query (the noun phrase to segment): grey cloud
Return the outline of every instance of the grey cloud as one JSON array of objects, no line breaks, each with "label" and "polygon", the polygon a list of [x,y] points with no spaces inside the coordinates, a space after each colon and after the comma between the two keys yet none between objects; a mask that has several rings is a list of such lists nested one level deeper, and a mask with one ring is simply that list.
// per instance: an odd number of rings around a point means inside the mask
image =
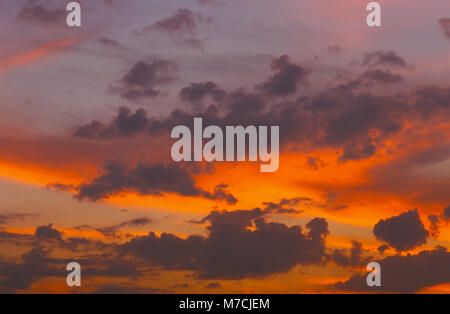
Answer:
[{"label": "grey cloud", "polygon": [[206,289],[217,289],[222,287],[220,283],[216,282],[212,282],[214,283],[210,283],[206,285],[205,286]]},{"label": "grey cloud", "polygon": [[117,114],[109,124],[104,124],[101,122],[95,120],[90,123],[75,129],[72,134],[76,137],[91,139],[105,139],[117,137],[127,137],[146,130],[149,128],[149,120],[146,111],[143,109],[136,110],[135,113],[131,113],[129,109],[125,107],[120,107]]},{"label": "grey cloud", "polygon": [[110,48],[119,48],[123,49],[124,47],[116,40],[105,37],[99,37],[98,39],[97,37],[97,42],[100,43],[100,44]]},{"label": "grey cloud", "polygon": [[443,18],[438,20],[438,23],[443,32],[446,37],[450,39],[450,18]]},{"label": "grey cloud", "polygon": [[440,215],[435,215],[433,214],[428,216],[428,219],[430,223],[430,232],[432,237],[436,238],[440,235],[440,230],[439,230],[442,225],[445,225],[450,222],[450,206],[447,206]]},{"label": "grey cloud", "polygon": [[359,267],[366,265],[372,258],[371,256],[363,257],[362,243],[356,241],[352,241],[352,246],[347,255],[347,250],[343,249],[336,249],[331,255],[331,259],[338,265],[344,267],[348,267],[352,268]]},{"label": "grey cloud", "polygon": [[63,277],[65,274],[61,264],[56,260],[48,257],[50,251],[38,246],[23,254],[21,258],[22,262],[18,263],[4,262],[0,262],[0,284],[11,289],[28,289],[32,283],[46,277]]},{"label": "grey cloud", "polygon": [[[265,220],[263,211],[257,209],[249,211],[243,210],[231,212],[222,212],[214,211],[202,220],[210,223],[208,237],[193,236],[183,239],[171,234],[164,233],[160,237],[151,232],[146,236],[134,238],[121,247],[124,251],[140,257],[155,266],[159,266],[168,269],[191,270],[200,278],[209,279],[239,279],[249,277],[262,277],[270,274],[289,271],[296,265],[324,264],[326,258],[325,247],[325,239],[329,232],[327,223],[325,219],[315,218],[306,225],[308,232],[303,232],[300,226],[289,227],[279,223],[270,223]],[[248,229],[253,226],[253,230]]]},{"label": "grey cloud", "polygon": [[17,19],[38,24],[43,25],[50,25],[61,24],[65,22],[66,16],[66,11],[62,8],[48,8],[38,3],[37,1],[30,0],[25,3],[23,8],[21,9],[17,15]]},{"label": "grey cloud", "polygon": [[0,214],[0,225],[13,222],[14,221],[20,221],[29,218],[34,217],[39,215],[35,213],[6,213],[4,214]]},{"label": "grey cloud", "polygon": [[211,81],[207,81],[209,82],[192,83],[188,86],[184,88],[180,92],[180,96],[182,100],[191,103],[195,104],[202,103],[206,96],[210,96],[217,101],[223,100],[227,94],[224,90],[220,89],[218,85]]},{"label": "grey cloud", "polygon": [[131,220],[125,221],[121,223],[116,225],[98,228],[94,229],[97,231],[108,237],[115,237],[118,231],[125,227],[142,227],[151,223],[152,223],[152,220],[146,217],[139,217],[141,218],[136,218]]},{"label": "grey cloud", "polygon": [[126,192],[135,192],[141,195],[153,195],[160,196],[166,193],[175,193],[184,196],[191,196],[204,197],[209,199],[225,201],[229,204],[237,203],[237,199],[226,190],[226,185],[221,184],[216,187],[213,192],[205,191],[195,186],[195,181],[187,169],[175,164],[164,164],[160,163],[152,164],[139,163],[135,168],[129,168],[117,162],[111,162],[106,164],[100,175],[90,181],[83,183],[77,187],[78,193],[74,196],[79,200],[88,199],[94,201],[105,199],[111,196]]},{"label": "grey cloud", "polygon": [[176,73],[178,69],[178,65],[174,61],[159,59],[155,59],[149,62],[145,61],[139,61],[122,77],[117,86],[112,86],[111,91],[118,94],[122,97],[128,100],[137,100],[145,98],[149,98],[158,96],[162,94],[162,92],[159,88],[163,85],[173,82],[176,78]]},{"label": "grey cloud", "polygon": [[295,208],[300,205],[303,202],[309,202],[312,200],[308,198],[304,198],[296,197],[298,198],[285,199],[287,198],[281,199],[278,203],[270,202],[265,202],[262,204],[266,207],[263,209],[267,212],[282,214],[299,214],[303,212],[302,210],[299,210]]},{"label": "grey cloud", "polygon": [[272,62],[271,69],[276,73],[268,79],[268,81],[258,84],[256,88],[270,95],[283,96],[289,95],[295,93],[299,84],[305,82],[307,76],[309,75],[310,71],[301,65],[298,65],[292,62],[289,56],[285,55],[275,58]]},{"label": "grey cloud", "polygon": [[155,30],[167,33],[171,35],[181,36],[190,35],[195,35],[199,24],[208,24],[213,22],[211,18],[203,16],[202,14],[194,12],[186,8],[184,9],[178,9],[174,15],[164,18],[156,22],[150,26],[146,27],[141,31],[136,34],[141,35],[153,30]]},{"label": "grey cloud", "polygon": [[378,240],[383,241],[399,251],[407,251],[426,244],[429,233],[425,228],[421,220],[417,209],[415,209],[387,219],[381,220],[374,226],[373,231],[374,234]]},{"label": "grey cloud", "polygon": [[62,238],[62,233],[53,228],[53,224],[50,224],[46,226],[39,226],[36,228],[35,235],[37,239],[49,239],[61,240]]},{"label": "grey cloud", "polygon": [[407,67],[408,66],[407,62],[394,51],[384,51],[378,50],[380,51],[369,52],[371,53],[365,53],[363,58],[362,65],[373,66],[378,66],[382,65],[389,66]]},{"label": "grey cloud", "polygon": [[377,249],[380,254],[384,254],[385,251],[389,249],[389,246],[384,244],[384,245],[379,246]]},{"label": "grey cloud", "polygon": [[[450,110],[450,88],[431,85],[420,87],[411,91],[392,95],[379,95],[358,87],[374,83],[391,84],[401,82],[404,78],[388,70],[376,69],[368,69],[353,79],[335,86],[327,88],[313,96],[278,102],[277,98],[266,94],[271,90],[280,97],[296,91],[298,80],[287,80],[287,86],[282,82],[293,73],[304,73],[284,55],[273,60],[276,70],[274,75],[252,92],[243,88],[231,92],[223,91],[213,82],[195,83],[183,89],[181,97],[187,100],[200,101],[210,96],[218,103],[201,108],[195,107],[193,112],[176,109],[164,118],[149,118],[143,110],[136,113],[142,123],[130,123],[134,128],[129,132],[121,131],[115,126],[117,118],[107,124],[95,121],[77,129],[76,135],[87,138],[107,138],[125,136],[146,132],[153,134],[168,132],[177,125],[192,126],[194,117],[202,117],[205,125],[216,125],[220,126],[233,125],[279,125],[282,150],[286,142],[304,147],[331,147],[340,150],[339,161],[344,162],[351,160],[360,160],[372,157],[383,147],[386,140],[399,134],[404,128],[406,121],[419,120],[422,126],[431,117],[448,118]],[[393,53],[378,53],[368,59],[372,63],[386,62],[402,64],[402,58]],[[126,118],[130,119],[133,115],[126,109],[120,109],[127,113]]]},{"label": "grey cloud", "polygon": [[334,284],[331,288],[340,290],[351,291],[411,293],[417,292],[424,288],[446,283],[450,283],[450,254],[445,247],[437,247],[433,250],[426,250],[421,252],[416,255],[399,256],[391,256],[379,261],[382,271],[382,287],[377,287],[369,288],[366,283],[366,278],[362,275],[355,275],[348,280]]}]

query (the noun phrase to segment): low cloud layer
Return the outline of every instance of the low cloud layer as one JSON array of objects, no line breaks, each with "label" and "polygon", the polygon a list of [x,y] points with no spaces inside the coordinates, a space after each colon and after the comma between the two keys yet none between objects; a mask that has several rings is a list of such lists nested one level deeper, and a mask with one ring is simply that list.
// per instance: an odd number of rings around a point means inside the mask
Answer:
[{"label": "low cloud layer", "polygon": [[[156,163],[152,164],[140,163],[135,167],[129,167],[117,162],[108,162],[100,172],[98,176],[73,188],[78,192],[75,196],[78,200],[82,200],[87,199],[92,201],[96,201],[106,199],[114,195],[119,195],[123,193],[136,193],[140,195],[145,195],[162,196],[163,194],[172,193],[189,197],[202,197],[213,200],[224,201],[230,204],[234,204],[238,201],[232,194],[227,191],[227,185],[223,184],[217,185],[212,192],[206,191],[196,186],[195,181],[191,173],[188,169],[176,164],[170,164]],[[52,184],[51,187],[56,188],[58,184]]]},{"label": "low cloud layer", "polygon": [[208,224],[208,237],[193,236],[183,239],[171,234],[164,233],[160,237],[151,232],[146,236],[136,238],[131,240],[121,247],[124,251],[140,257],[153,265],[169,269],[194,271],[199,278],[214,279],[239,279],[249,277],[260,277],[275,273],[288,271],[297,265],[323,264],[326,259],[326,253],[325,240],[329,232],[326,219],[316,218],[307,223],[305,232],[300,226],[289,227],[280,223],[267,222],[265,216],[266,212],[257,209],[250,211],[219,212],[215,210],[202,221]]},{"label": "low cloud layer", "polygon": [[450,254],[445,247],[437,247],[433,250],[426,250],[421,252],[416,255],[398,256],[389,256],[379,262],[382,272],[382,287],[377,287],[369,288],[366,283],[366,278],[362,275],[356,275],[346,281],[335,284],[330,288],[347,291],[367,291],[378,292],[383,291],[387,292],[408,293],[412,293],[417,292],[424,288],[446,283],[450,283]]}]

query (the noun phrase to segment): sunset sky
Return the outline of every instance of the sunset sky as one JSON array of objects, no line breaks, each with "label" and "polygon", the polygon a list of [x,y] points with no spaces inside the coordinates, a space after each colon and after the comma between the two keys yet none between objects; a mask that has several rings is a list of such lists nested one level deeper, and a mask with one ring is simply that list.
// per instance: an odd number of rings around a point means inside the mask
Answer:
[{"label": "sunset sky", "polygon": [[[450,4],[448,0],[382,0],[382,27],[367,27],[367,0],[123,0],[79,1],[82,8],[82,27],[66,26],[66,0],[4,0],[0,2],[0,260],[0,293],[337,293],[360,292],[417,293],[450,293]],[[202,117],[204,125],[280,126],[280,165],[275,173],[260,173],[260,162],[172,162],[170,130],[177,125],[192,126],[195,117]],[[381,264],[383,285],[375,289],[366,286],[366,265],[374,260]],[[77,261],[82,268],[82,287],[66,287],[67,263]]]}]

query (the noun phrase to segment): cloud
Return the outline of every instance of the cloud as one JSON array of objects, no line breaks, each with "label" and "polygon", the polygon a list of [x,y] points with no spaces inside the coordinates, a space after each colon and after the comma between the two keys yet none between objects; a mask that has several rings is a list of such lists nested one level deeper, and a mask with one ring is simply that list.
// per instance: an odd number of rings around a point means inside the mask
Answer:
[{"label": "cloud", "polygon": [[137,109],[133,115],[127,107],[120,107],[117,114],[109,124],[104,124],[95,120],[90,123],[75,129],[72,134],[76,137],[91,139],[105,139],[119,137],[128,137],[143,131],[148,130],[150,122],[144,109]]},{"label": "cloud", "polygon": [[263,202],[264,207],[265,206],[264,210],[267,212],[282,214],[299,214],[303,212],[302,210],[299,210],[295,208],[305,201],[310,201],[312,200],[308,198],[304,198],[296,197],[298,198],[285,199],[281,199],[278,203],[270,202]]},{"label": "cloud", "polygon": [[28,0],[22,8],[17,15],[17,19],[24,21],[30,22],[45,26],[59,24],[63,26],[66,18],[66,11],[62,8],[57,8],[53,9],[47,8],[39,4],[32,0]]},{"label": "cloud", "polygon": [[[418,127],[414,130],[419,131],[428,127],[427,122],[432,118],[445,120],[450,115],[450,88],[431,85],[419,87],[403,93],[387,94],[372,93],[367,87],[375,84],[391,84],[403,81],[403,77],[388,70],[378,69],[370,69],[345,82],[329,86],[313,95],[306,97],[296,93],[297,83],[303,81],[303,76],[298,76],[294,79],[285,79],[293,73],[304,73],[288,57],[282,56],[273,60],[276,70],[274,75],[253,90],[242,88],[232,91],[223,91],[213,82],[194,83],[181,91],[183,99],[200,102],[210,96],[217,103],[201,108],[194,106],[194,112],[176,109],[166,116],[161,118],[147,117],[145,111],[136,112],[142,119],[142,124],[137,123],[132,133],[119,132],[115,121],[106,124],[95,121],[79,128],[77,135],[89,138],[105,138],[127,136],[138,133],[150,133],[154,135],[163,132],[168,132],[177,125],[192,127],[194,117],[202,117],[205,125],[217,125],[223,127],[230,125],[280,125],[280,138],[282,151],[286,146],[307,149],[326,147],[336,149],[339,153],[338,161],[343,162],[370,158],[386,147],[386,141],[398,135],[404,130],[406,125],[413,120]],[[283,97],[291,93],[299,97],[288,101]],[[128,119],[132,116],[127,109],[120,109],[128,114]],[[386,60],[397,59],[391,56]]]},{"label": "cloud", "polygon": [[224,99],[226,95],[226,92],[218,87],[218,85],[211,81],[206,82],[198,83],[192,83],[188,86],[184,88],[180,91],[180,96],[183,101],[194,104],[198,104],[202,103],[207,96],[211,96],[212,100],[219,101]]},{"label": "cloud", "polygon": [[404,68],[408,66],[407,62],[394,51],[383,51],[379,50],[369,53],[365,53],[363,58],[362,65],[367,66],[394,66]]},{"label": "cloud", "polygon": [[99,37],[98,39],[97,37],[97,42],[106,47],[113,48],[118,48],[122,49],[125,47],[116,40],[104,37]]},{"label": "cloud", "polygon": [[166,164],[160,163],[150,164],[140,163],[134,168],[129,168],[117,162],[108,162],[98,176],[91,180],[81,184],[75,188],[79,192],[74,196],[79,200],[88,199],[92,201],[96,201],[109,198],[114,195],[118,195],[122,193],[133,192],[142,195],[151,195],[160,196],[167,193],[174,193],[183,196],[198,197],[202,197],[213,200],[225,201],[229,204],[235,204],[238,200],[226,190],[227,186],[222,184],[216,186],[213,192],[205,191],[195,186],[195,180],[187,169],[175,164]]},{"label": "cloud", "polygon": [[415,209],[387,219],[385,220],[381,220],[374,226],[373,231],[374,234],[378,240],[385,242],[399,251],[407,251],[426,244],[429,233],[425,228],[421,220],[417,209]]},{"label": "cloud", "polygon": [[300,65],[294,64],[291,60],[289,56],[283,55],[283,56],[276,58],[272,61],[271,68],[275,73],[274,75],[270,77],[267,81],[260,84],[255,87],[259,90],[270,95],[280,96],[284,96],[292,94],[296,92],[297,88],[300,83],[305,83],[306,78],[309,74],[311,72],[304,67]]},{"label": "cloud", "polygon": [[126,227],[142,227],[147,225],[153,222],[152,219],[150,219],[146,217],[139,217],[141,218],[136,218],[131,220],[125,221],[119,224],[111,226],[98,228],[94,229],[97,231],[108,237],[116,237],[118,232],[123,228]]},{"label": "cloud", "polygon": [[443,18],[438,20],[438,23],[443,32],[446,37],[450,39],[450,18]]},{"label": "cloud", "polygon": [[169,293],[171,292],[167,290],[145,287],[136,287],[123,285],[123,286],[119,285],[115,285],[109,284],[111,285],[105,285],[90,292],[92,294],[154,294]]},{"label": "cloud", "polygon": [[387,245],[382,245],[377,248],[377,249],[380,254],[384,254],[385,251],[389,249],[389,246]]},{"label": "cloud", "polygon": [[10,223],[14,221],[20,221],[29,218],[38,216],[38,214],[32,213],[7,213],[3,214],[0,214],[0,225]]},{"label": "cloud", "polygon": [[337,249],[331,254],[331,258],[333,262],[340,266],[348,268],[352,268],[361,267],[368,264],[372,258],[371,256],[365,257],[362,256],[363,252],[362,247],[362,243],[356,241],[352,241],[352,246],[350,250],[349,255],[347,255],[347,250],[343,249]]},{"label": "cloud", "polygon": [[388,70],[374,69],[375,70],[369,69],[364,72],[354,79],[338,85],[335,90],[348,91],[350,92],[360,88],[368,89],[376,84],[390,84],[399,83],[405,80],[401,75],[395,74]]},{"label": "cloud", "polygon": [[42,239],[53,240],[51,239],[58,240],[62,240],[62,236],[61,232],[60,232],[55,229],[54,229],[52,224],[50,224],[46,226],[38,226],[36,229],[35,233],[35,237],[38,239]]},{"label": "cloud", "polygon": [[435,215],[433,214],[428,216],[428,219],[430,223],[430,232],[432,237],[436,238],[439,236],[440,230],[440,226],[447,224],[450,220],[450,205],[445,208],[444,209],[441,215]]},{"label": "cloud", "polygon": [[22,262],[18,263],[4,262],[0,262],[0,286],[2,285],[11,289],[28,289],[32,283],[47,277],[64,277],[65,273],[62,265],[57,260],[53,259],[48,256],[51,251],[38,246],[33,248],[21,256]]},{"label": "cloud", "polygon": [[142,31],[136,33],[139,35],[142,35],[150,31],[155,30],[177,36],[182,37],[186,35],[190,36],[195,35],[197,30],[198,24],[209,24],[213,22],[212,18],[204,17],[201,13],[196,13],[190,10],[185,8],[186,9],[178,9],[174,15],[164,18],[156,22],[150,26],[145,27]]},{"label": "cloud", "polygon": [[329,232],[326,220],[321,218],[315,218],[306,225],[307,232],[303,232],[300,226],[289,227],[279,223],[267,222],[264,218],[266,214],[258,208],[253,210],[242,210],[231,212],[223,212],[213,211],[201,221],[210,223],[207,237],[196,236],[192,235],[185,239],[166,233],[158,236],[151,232],[145,236],[137,237],[124,244],[121,248],[123,251],[139,257],[152,265],[161,267],[165,269],[188,270],[194,271],[197,277],[205,279],[240,279],[248,277],[261,277],[275,273],[286,272],[298,265],[320,265],[325,262],[326,256],[325,240]]},{"label": "cloud", "polygon": [[212,282],[214,283],[210,283],[206,285],[205,286],[206,289],[217,289],[222,287],[220,283],[216,282]]},{"label": "cloud", "polygon": [[145,61],[138,61],[122,78],[117,86],[112,86],[111,91],[118,94],[123,98],[130,100],[139,100],[145,98],[150,98],[158,96],[162,94],[162,91],[158,88],[162,85],[165,85],[172,82],[176,79],[176,73],[178,69],[178,65],[174,61],[159,59],[155,59],[149,62]]},{"label": "cloud", "polygon": [[[26,248],[26,253],[22,254],[19,259],[15,261],[10,258],[3,260],[0,257],[0,290],[4,287],[12,290],[11,292],[30,288],[32,284],[42,279],[52,277],[63,278],[67,275],[66,266],[68,262],[74,260],[74,252],[76,252],[76,261],[82,265],[84,275],[88,277],[113,277],[137,278],[142,275],[141,270],[149,272],[147,268],[140,267],[133,261],[116,255],[114,251],[115,245],[83,238],[63,238],[62,233],[53,228],[52,224],[37,227],[34,235],[25,235],[0,233],[0,240],[9,242],[7,244],[14,244],[22,248]],[[58,256],[66,255],[69,249],[70,259],[62,257],[53,257],[53,251],[58,251]],[[84,247],[86,255],[79,254],[82,247]],[[21,240],[21,242],[13,242],[16,240]]]},{"label": "cloud", "polygon": [[336,283],[331,287],[334,289],[349,291],[368,291],[379,292],[381,291],[403,293],[414,293],[424,288],[442,284],[450,283],[450,254],[445,247],[436,247],[435,249],[422,251],[416,255],[398,256],[400,255],[387,257],[379,262],[382,272],[382,286],[370,288],[367,286],[365,276],[359,275],[355,275],[346,281]]},{"label": "cloud", "polygon": [[431,85],[427,85],[419,88],[415,91],[416,98],[413,107],[414,111],[424,120],[427,121],[431,118],[435,118],[437,114],[441,115],[446,118],[448,117],[448,113],[450,109],[450,87],[444,87]]}]

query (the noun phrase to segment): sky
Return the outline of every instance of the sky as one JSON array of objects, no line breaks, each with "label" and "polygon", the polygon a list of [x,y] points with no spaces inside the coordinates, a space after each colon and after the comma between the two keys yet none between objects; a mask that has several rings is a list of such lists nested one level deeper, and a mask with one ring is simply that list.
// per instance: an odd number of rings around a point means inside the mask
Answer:
[{"label": "sky", "polygon": [[[0,293],[450,293],[450,123],[450,5],[448,0],[435,0],[431,3],[415,0],[381,0],[382,27],[367,27],[367,1],[345,0],[337,2],[322,0],[135,0],[127,1],[107,0],[81,1],[81,27],[66,26],[66,1],[6,0],[0,3],[0,148]],[[195,117],[202,117],[205,125],[280,126],[280,162],[278,172],[262,173],[257,162],[174,162],[171,157],[171,129],[178,125],[192,126]],[[76,260],[82,268],[82,287],[66,286],[66,264]],[[376,261],[381,265],[382,287],[370,288],[366,285],[366,264]]]}]

